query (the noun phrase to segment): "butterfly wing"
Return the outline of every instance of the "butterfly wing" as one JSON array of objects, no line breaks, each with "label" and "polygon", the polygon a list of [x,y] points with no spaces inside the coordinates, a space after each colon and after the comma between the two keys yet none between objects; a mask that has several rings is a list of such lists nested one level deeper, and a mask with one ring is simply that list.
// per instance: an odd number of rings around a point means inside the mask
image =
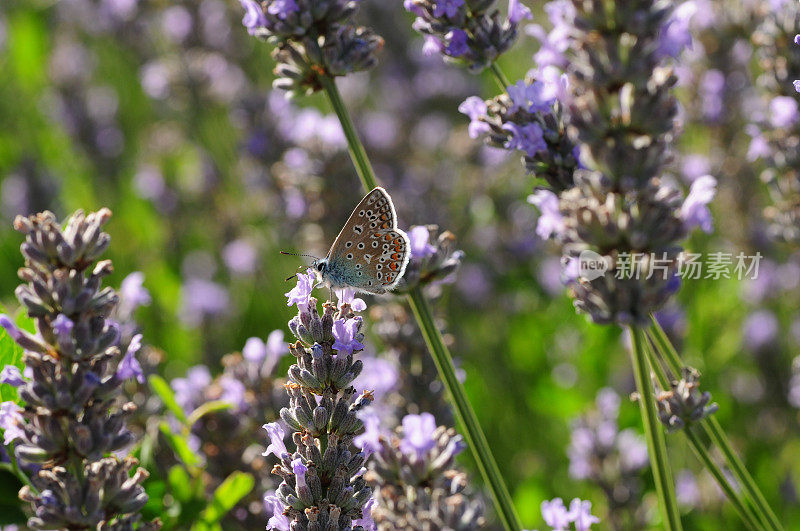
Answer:
[{"label": "butterfly wing", "polygon": [[391,198],[383,188],[377,187],[367,194],[358,204],[334,242],[328,254],[328,266],[324,279],[334,287],[349,286],[361,291],[377,294],[392,290],[396,286],[403,274],[410,258],[410,242],[406,233],[397,228],[397,217]]}]

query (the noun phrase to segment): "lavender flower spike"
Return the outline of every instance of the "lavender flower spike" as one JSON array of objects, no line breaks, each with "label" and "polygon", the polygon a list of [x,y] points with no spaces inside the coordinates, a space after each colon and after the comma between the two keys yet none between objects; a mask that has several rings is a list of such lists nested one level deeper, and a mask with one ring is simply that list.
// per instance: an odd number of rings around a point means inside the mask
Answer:
[{"label": "lavender flower spike", "polygon": [[297,361],[288,370],[288,382],[285,387],[289,395],[289,406],[280,410],[281,421],[291,430],[295,451],[290,454],[283,441],[283,427],[275,422],[265,425],[270,437],[270,444],[265,455],[276,454],[280,460],[272,472],[283,479],[273,496],[264,501],[272,505],[273,513],[269,523],[279,529],[305,530],[310,529],[350,529],[364,531],[355,521],[363,520],[365,505],[373,493],[362,476],[366,455],[355,447],[354,438],[365,427],[358,414],[372,401],[372,394],[367,392],[357,395],[352,383],[362,370],[363,361],[354,359],[354,355],[363,348],[362,319],[354,315],[352,305],[344,303],[338,310],[331,300],[325,303],[323,314],[319,314],[316,299],[310,296],[311,286],[305,283],[307,279],[298,279],[298,288],[286,294],[291,303],[297,304],[299,314],[290,321],[289,326],[298,341],[288,348]]},{"label": "lavender flower spike", "polygon": [[381,436],[366,476],[370,484],[376,487],[372,519],[379,529],[450,529],[468,531],[481,529],[485,526],[482,501],[469,493],[467,476],[454,465],[455,457],[466,447],[461,437],[453,429],[437,426],[434,418],[429,412],[419,415],[408,415],[403,418],[401,427],[387,437]]},{"label": "lavender flower spike", "polygon": [[[134,403],[119,403],[117,397],[122,380],[117,372],[135,374],[138,366],[132,356],[138,348],[139,340],[132,342],[129,357],[120,351],[118,326],[109,317],[119,301],[112,288],[101,288],[101,282],[113,269],[110,260],[96,262],[109,244],[110,238],[101,228],[112,215],[108,209],[86,215],[79,210],[62,227],[50,212],[15,219],[14,227],[27,236],[21,247],[26,262],[19,275],[26,283],[17,288],[17,296],[35,323],[41,339],[20,331],[12,335],[24,349],[23,360],[33,379],[20,385],[18,392],[25,405],[22,411],[4,405],[5,422],[12,422],[17,431],[6,429],[6,438],[15,437],[17,456],[29,462],[41,463],[41,468],[31,480],[34,488],[24,486],[18,495],[32,505],[33,513],[26,524],[33,529],[76,529],[101,528],[132,529],[147,498],[141,484],[148,475],[144,469],[133,471],[137,463],[133,458],[103,457],[131,445],[134,436],[125,427],[125,417],[135,410]],[[159,523],[143,523],[137,529],[157,529]]]},{"label": "lavender flower spike", "polygon": [[353,19],[359,3],[352,0],[257,0],[240,0],[245,12],[242,22],[249,34],[274,44],[273,57],[278,64],[275,70],[278,76],[273,86],[299,94],[314,92],[323,87],[319,76],[342,76],[357,71],[369,69],[377,64],[376,54],[383,47],[383,40],[369,29],[355,25]]}]

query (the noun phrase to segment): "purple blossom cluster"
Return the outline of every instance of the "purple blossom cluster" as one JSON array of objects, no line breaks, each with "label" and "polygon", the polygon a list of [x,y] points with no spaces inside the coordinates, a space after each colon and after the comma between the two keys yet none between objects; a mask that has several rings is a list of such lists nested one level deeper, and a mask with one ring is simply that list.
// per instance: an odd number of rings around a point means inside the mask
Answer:
[{"label": "purple blossom cluster", "polygon": [[[128,530],[140,520],[138,513],[149,499],[141,484],[149,475],[143,468],[133,471],[138,462],[132,458],[105,457],[112,453],[124,455],[135,437],[125,424],[136,408],[133,403],[117,399],[125,379],[141,377],[141,368],[135,356],[141,345],[141,335],[134,335],[123,353],[120,324],[110,319],[119,301],[114,289],[101,287],[102,279],[113,271],[111,261],[98,259],[109,245],[110,236],[101,229],[112,214],[107,208],[87,215],[78,210],[62,227],[50,212],[15,219],[14,227],[27,236],[21,248],[26,264],[18,273],[24,283],[15,291],[37,329],[35,334],[19,328],[7,315],[0,315],[0,325],[23,350],[24,373],[15,366],[5,366],[0,375],[2,383],[16,386],[19,401],[4,401],[0,407],[0,429],[4,429],[4,442],[15,459],[38,466],[33,469],[29,484],[20,489],[19,498],[30,505],[31,511],[27,524],[33,529],[90,528],[116,527]],[[157,529],[158,523],[142,523],[139,529]]]},{"label": "purple blossom cluster", "polygon": [[764,216],[769,224],[769,233],[772,238],[781,241],[795,242],[800,241],[800,211],[797,206],[800,195],[800,174],[797,170],[798,162],[796,146],[800,137],[800,108],[796,89],[800,86],[800,82],[791,80],[800,69],[800,37],[797,33],[800,22],[800,6],[794,2],[787,2],[783,8],[767,13],[753,34],[752,40],[756,43],[760,70],[764,73],[758,77],[764,112],[752,113],[752,123],[747,126],[747,131],[751,138],[747,159],[763,163],[761,177],[769,188],[770,202],[764,210]]},{"label": "purple blossom cluster", "polygon": [[426,55],[442,54],[446,59],[467,65],[473,71],[479,71],[490,66],[497,58],[510,48],[516,39],[518,26],[524,19],[532,19],[532,12],[519,0],[509,0],[508,17],[503,17],[493,5],[495,0],[486,0],[479,2],[469,2],[465,0],[403,0],[405,9],[416,16],[413,27],[425,36],[423,51]]},{"label": "purple blossom cluster", "polygon": [[[694,10],[690,3],[670,11],[645,2],[633,9],[618,7],[619,22],[613,31],[605,27],[605,14],[593,12],[600,7],[557,0],[545,7],[554,28],[546,33],[540,26],[530,29],[542,42],[538,66],[526,80],[506,88],[506,93],[486,102],[474,97],[465,101],[459,109],[470,117],[470,136],[485,136],[490,144],[524,152],[524,162],[530,173],[547,181],[549,188],[539,188],[528,199],[541,210],[536,234],[556,241],[562,248],[565,280],[571,285],[576,307],[597,322],[645,323],[678,287],[679,241],[697,225],[707,233],[714,229],[708,205],[716,193],[716,180],[709,175],[697,179],[683,202],[677,191],[661,183],[658,174],[664,171],[668,146],[675,133],[676,101],[669,91],[676,80],[666,60],[692,44],[688,23]],[[670,271],[659,278],[626,279],[615,274],[621,256],[644,256],[635,269],[648,272],[653,253],[668,262]],[[605,261],[608,272],[596,279],[582,275],[580,258],[587,251]],[[629,51],[621,33],[636,35],[641,45]],[[618,83],[619,70],[631,81]],[[629,56],[625,65],[618,64],[621,56]],[[602,48],[592,44],[602,35]],[[648,20],[645,28],[638,22],[643,18]],[[622,123],[612,116],[623,116]]]},{"label": "purple blossom cluster", "polygon": [[[288,305],[298,307],[298,313],[288,325],[298,341],[288,348],[298,361],[289,368],[287,388],[290,404],[279,411],[282,420],[264,425],[271,441],[264,456],[273,455],[279,459],[272,472],[283,479],[276,491],[265,498],[265,505],[273,512],[269,524],[271,528],[285,530],[326,528],[335,529],[372,529],[368,503],[373,493],[363,477],[366,454],[354,447],[353,438],[365,427],[358,414],[374,400],[371,391],[357,395],[352,383],[362,371],[363,362],[353,358],[363,347],[362,318],[355,313],[366,308],[364,301],[355,297],[351,289],[340,291],[338,306],[329,301],[325,303],[323,315],[319,315],[316,300],[311,295],[316,283],[315,273],[310,268],[306,274],[297,274],[297,285],[286,294]],[[296,450],[290,454],[283,439],[290,429]]]},{"label": "purple blossom cluster", "polygon": [[572,529],[576,531],[586,531],[590,530],[592,525],[601,522],[599,518],[591,514],[591,502],[587,501],[583,501],[578,498],[574,498],[570,503],[569,508],[565,506],[561,498],[555,498],[548,501],[543,501],[541,505],[541,513],[546,525],[550,526],[553,531],[566,531]]},{"label": "purple blossom cluster", "polygon": [[620,396],[608,387],[598,392],[595,402],[595,408],[573,421],[570,443],[567,451],[570,462],[569,469],[570,476],[576,479],[589,481],[598,486],[606,496],[609,509],[608,521],[615,527],[620,527],[626,521],[642,521],[644,516],[638,509],[641,503],[642,484],[640,474],[649,464],[647,448],[644,438],[630,428],[620,430],[618,421],[620,402]]},{"label": "purple blossom cluster", "polygon": [[370,69],[377,63],[376,54],[383,46],[383,39],[367,28],[354,25],[353,18],[359,2],[351,0],[240,0],[245,12],[242,22],[251,35],[269,41],[276,46],[273,55],[277,62],[275,87],[299,93],[308,93],[318,90],[323,86],[319,76],[343,76],[352,72]]}]

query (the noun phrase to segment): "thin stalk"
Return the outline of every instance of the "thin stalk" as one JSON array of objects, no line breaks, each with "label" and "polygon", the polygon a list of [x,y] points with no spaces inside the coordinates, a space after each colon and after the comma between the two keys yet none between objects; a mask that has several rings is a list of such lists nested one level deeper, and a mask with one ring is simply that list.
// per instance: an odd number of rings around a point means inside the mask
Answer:
[{"label": "thin stalk", "polygon": [[[742,485],[748,496],[761,521],[767,524],[767,528],[776,531],[783,530],[782,525],[762,494],[755,481],[746,468],[741,460],[733,449],[727,436],[716,418],[712,416],[702,420],[700,425],[705,434],[719,447],[738,482]],[[683,364],[676,350],[655,317],[651,316],[652,323],[650,329],[651,333],[661,352],[664,356],[672,371],[679,375]]]},{"label": "thin stalk", "polygon": [[15,443],[11,442],[8,448],[8,454],[11,467],[13,474],[19,478],[21,482],[33,489],[34,492],[39,492],[33,485],[30,479],[19,467],[18,461],[16,457],[15,450]]},{"label": "thin stalk", "polygon": [[366,152],[339,92],[334,79],[326,75],[320,75],[318,77],[340,122],[347,140],[349,152],[355,166],[358,175],[366,192],[368,192],[378,186],[374,171]]},{"label": "thin stalk", "polygon": [[501,91],[505,92],[510,83],[505,75],[496,62],[492,62],[490,68],[501,90]]},{"label": "thin stalk", "polygon": [[509,530],[520,530],[521,526],[510,496],[490,449],[489,445],[463,388],[457,378],[451,355],[445,346],[440,332],[433,319],[431,311],[419,287],[415,287],[408,295],[409,301],[442,380],[445,384],[456,407],[456,416],[465,430],[465,438],[474,455],[480,471],[490,488],[496,508],[505,528]]},{"label": "thin stalk", "polygon": [[[734,489],[727,477],[717,463],[713,461],[707,449],[697,435],[690,431],[690,427],[685,427],[683,430],[695,454],[710,472],[733,505],[749,529],[767,529],[760,522],[752,507],[746,501],[742,499],[741,494]],[[670,385],[670,380],[650,342],[646,341],[646,352],[651,366],[662,389],[668,389]]]},{"label": "thin stalk", "polygon": [[707,448],[704,446],[695,432],[693,427],[688,426],[681,430],[687,438],[694,450],[696,455],[701,461],[709,472],[713,475],[718,484],[739,514],[742,519],[749,529],[766,529],[757,519],[752,513],[749,507],[741,500],[736,492],[730,484],[722,471],[713,460]]},{"label": "thin stalk", "polygon": [[[512,499],[495,462],[488,443],[475,414],[467,398],[465,390],[456,377],[451,355],[445,345],[440,332],[434,323],[430,306],[419,288],[414,288],[407,296],[432,357],[437,367],[439,375],[449,392],[455,409],[456,416],[464,430],[464,435],[474,457],[482,476],[492,495],[497,513],[507,531],[520,531],[522,527],[513,505]],[[377,181],[371,164],[333,79],[327,76],[319,76],[320,81],[339,119],[348,142],[349,152],[365,191],[368,192],[377,186]]]},{"label": "thin stalk", "polygon": [[639,398],[640,409],[647,441],[651,466],[664,522],[664,526],[667,531],[678,531],[682,529],[670,471],[667,461],[667,454],[663,428],[659,422],[656,414],[655,399],[650,374],[649,365],[646,357],[644,332],[640,327],[632,326],[630,330],[633,341],[633,349],[631,357]]}]

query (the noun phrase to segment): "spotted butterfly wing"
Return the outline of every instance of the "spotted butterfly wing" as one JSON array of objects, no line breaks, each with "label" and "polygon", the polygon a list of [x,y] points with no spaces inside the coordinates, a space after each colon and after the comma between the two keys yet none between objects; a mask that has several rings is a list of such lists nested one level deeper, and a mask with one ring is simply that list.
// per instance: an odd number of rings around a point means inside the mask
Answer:
[{"label": "spotted butterfly wing", "polygon": [[348,286],[360,291],[378,294],[394,289],[402,276],[410,258],[410,242],[406,233],[397,228],[397,218],[393,203],[389,195],[383,188],[377,187],[367,194],[356,207],[334,242],[328,254],[326,268],[322,278],[335,288]]}]

